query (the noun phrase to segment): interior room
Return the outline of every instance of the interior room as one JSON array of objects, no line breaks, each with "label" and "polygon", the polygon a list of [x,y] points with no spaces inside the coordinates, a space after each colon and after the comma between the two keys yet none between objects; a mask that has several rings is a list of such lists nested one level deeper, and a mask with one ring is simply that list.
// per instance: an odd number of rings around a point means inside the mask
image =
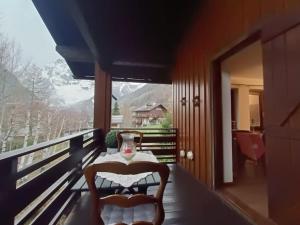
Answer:
[{"label": "interior room", "polygon": [[230,198],[243,207],[256,212],[268,218],[268,207],[265,162],[264,128],[263,124],[264,118],[263,95],[264,88],[263,79],[262,51],[260,41],[250,45],[222,62],[222,95],[223,141],[223,160],[224,184],[222,189]]}]

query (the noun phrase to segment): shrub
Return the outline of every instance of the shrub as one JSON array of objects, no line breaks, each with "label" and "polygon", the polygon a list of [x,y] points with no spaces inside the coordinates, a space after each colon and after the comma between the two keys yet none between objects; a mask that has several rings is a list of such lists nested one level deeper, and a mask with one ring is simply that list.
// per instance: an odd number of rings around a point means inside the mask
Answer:
[{"label": "shrub", "polygon": [[106,147],[111,148],[117,148],[118,144],[117,141],[117,132],[115,131],[111,131],[107,133],[105,139],[105,141]]},{"label": "shrub", "polygon": [[166,113],[165,116],[165,117],[162,122],[161,125],[162,128],[167,129],[171,128],[172,126],[172,115],[170,113]]}]

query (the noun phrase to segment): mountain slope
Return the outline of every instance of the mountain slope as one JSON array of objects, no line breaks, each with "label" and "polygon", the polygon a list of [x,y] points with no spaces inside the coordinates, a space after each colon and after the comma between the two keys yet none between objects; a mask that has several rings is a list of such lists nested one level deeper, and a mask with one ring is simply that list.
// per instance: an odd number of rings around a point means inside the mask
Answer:
[{"label": "mountain slope", "polygon": [[30,97],[30,91],[29,91],[23,86],[15,75],[6,70],[0,65],[0,103],[2,104],[5,102],[9,104],[14,103],[25,103],[29,101]]}]

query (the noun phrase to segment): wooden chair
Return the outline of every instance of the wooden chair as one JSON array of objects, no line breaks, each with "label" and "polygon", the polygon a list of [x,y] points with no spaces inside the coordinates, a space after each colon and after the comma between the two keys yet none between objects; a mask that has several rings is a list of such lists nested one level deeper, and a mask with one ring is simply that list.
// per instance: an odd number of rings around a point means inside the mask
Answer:
[{"label": "wooden chair", "polygon": [[256,162],[262,158],[266,152],[263,140],[261,135],[256,133],[244,132],[236,132],[236,136],[237,142],[239,146],[241,153],[249,159]]},{"label": "wooden chair", "polygon": [[136,147],[137,147],[141,148],[139,149],[142,150],[142,145],[143,133],[138,131],[119,131],[121,132],[117,132],[117,136],[118,148],[119,152],[122,144],[122,140],[123,141],[121,133],[122,134],[132,134],[139,137],[139,142],[137,142]]},{"label": "wooden chair", "polygon": [[[103,219],[100,214],[104,211],[106,206],[112,206],[121,208],[126,209],[133,208],[137,210],[140,206],[144,208],[141,208],[143,213],[149,213],[148,208],[146,210],[144,205],[151,205],[154,213],[150,215],[151,221],[143,221],[140,217],[138,220],[140,221],[129,221],[134,225],[160,225],[163,223],[165,215],[163,205],[163,195],[168,179],[170,171],[168,166],[164,164],[149,162],[134,162],[128,165],[122,163],[116,162],[106,162],[108,163],[94,164],[89,166],[84,170],[84,174],[86,178],[89,189],[91,193],[92,203],[93,207],[92,208],[93,212],[92,213],[93,220],[95,224],[104,225],[104,222],[111,222],[109,218]],[[113,173],[126,175],[127,174],[137,174],[147,172],[158,172],[161,180],[159,188],[155,196],[151,196],[143,194],[136,194],[128,196],[117,194],[111,195],[104,197],[99,197],[98,192],[95,185],[95,176],[97,172],[109,172]],[[127,225],[117,217],[117,221],[112,221],[113,224],[120,225]],[[123,214],[120,218],[125,218]]]}]

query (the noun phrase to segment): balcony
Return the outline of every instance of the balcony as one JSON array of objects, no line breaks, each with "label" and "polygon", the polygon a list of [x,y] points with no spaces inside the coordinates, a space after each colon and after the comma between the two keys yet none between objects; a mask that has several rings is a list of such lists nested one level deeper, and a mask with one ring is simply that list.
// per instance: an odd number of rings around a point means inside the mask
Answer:
[{"label": "balcony", "polygon": [[[87,202],[88,194],[81,195],[70,190],[82,175],[82,170],[102,152],[105,151],[103,132],[99,129],[83,132],[43,143],[30,147],[5,153],[0,156],[0,171],[2,180],[0,185],[1,195],[0,203],[1,209],[1,220],[3,224],[82,224],[88,224],[90,202]],[[218,196],[209,191],[205,186],[197,181],[180,167],[176,165],[177,135],[177,129],[146,130],[142,129],[144,133],[143,150],[150,150],[158,157],[161,162],[168,163],[171,169],[171,178],[164,195],[164,204],[166,215],[165,224],[220,224],[225,221],[231,224],[245,225],[249,223],[221,200]],[[38,155],[38,153],[55,146],[60,146],[58,151],[47,157],[36,161],[24,168],[18,169],[18,161],[22,157],[32,154]],[[150,192],[155,191],[156,187],[152,187]],[[215,213],[218,213],[218,217],[214,217]]]},{"label": "balcony", "polygon": [[[262,224],[299,225],[300,217],[299,145],[300,141],[299,76],[300,36],[299,1],[292,0],[268,1],[239,0],[235,1],[201,0],[184,1],[158,0],[146,1],[104,0],[31,0],[55,42],[56,51],[65,59],[75,79],[95,80],[94,114],[93,129],[87,131],[0,155],[0,201],[1,223],[6,225],[19,224],[86,224],[90,218],[88,214],[89,209],[88,194],[73,193],[72,188],[82,177],[83,169],[105,150],[104,136],[111,128],[112,81],[172,84],[173,92],[173,129],[163,130],[141,130],[146,134],[142,149],[152,151],[162,163],[167,163],[171,169],[171,179],[164,196],[166,216],[165,224],[196,225],[227,225]],[[223,138],[232,133],[230,118],[237,117],[235,108],[223,103],[224,99],[238,103],[238,98],[232,97],[228,68],[223,68],[225,60],[235,64],[230,71],[245,71],[243,82],[239,78],[234,84],[248,101],[248,92],[244,81],[256,74],[252,69],[241,69],[241,61],[257,65],[250,59],[228,60],[256,42],[260,44],[259,57],[262,63],[252,68],[258,68],[264,76],[263,82],[266,87],[262,103],[267,107],[258,113],[266,118],[264,125],[264,138],[266,142],[267,176],[263,187],[268,186],[265,196],[265,216],[257,213],[257,202],[250,194],[251,207],[225,190],[235,182],[235,168],[238,163],[233,163],[236,154],[232,154],[232,138]],[[21,157],[37,155],[29,166],[19,167]],[[48,149],[57,149],[50,155],[40,157]],[[257,92],[262,83],[257,82],[251,87]],[[192,158],[185,155],[191,152]]]}]

